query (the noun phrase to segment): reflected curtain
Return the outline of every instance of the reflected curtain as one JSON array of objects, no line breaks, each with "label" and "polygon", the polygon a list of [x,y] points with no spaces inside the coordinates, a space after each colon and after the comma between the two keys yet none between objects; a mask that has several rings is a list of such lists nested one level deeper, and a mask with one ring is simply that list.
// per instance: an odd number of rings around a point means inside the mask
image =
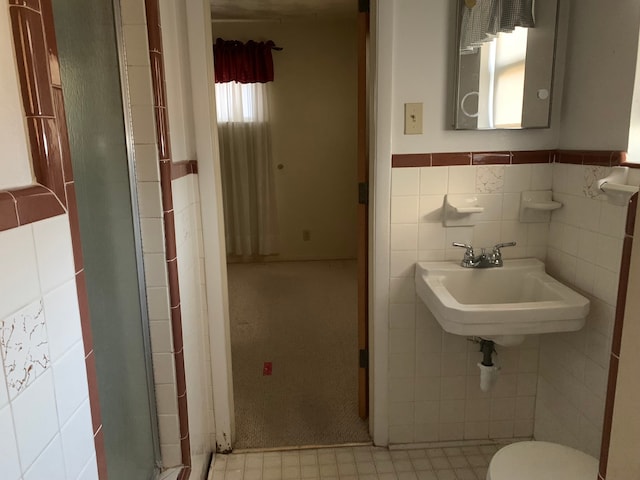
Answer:
[{"label": "reflected curtain", "polygon": [[[257,78],[270,78],[261,74],[268,72],[273,79],[273,67],[264,66],[264,58],[257,60],[258,49],[251,45],[248,52],[241,52],[241,42],[225,42],[230,48],[224,48],[224,55],[220,54],[221,49],[214,48],[216,78],[234,78],[238,80],[215,83],[224,208],[227,254],[247,257],[277,254],[278,236],[275,184],[271,144],[269,98],[269,83],[257,82]],[[224,62],[225,67],[221,67],[222,73],[218,77],[219,62]],[[231,52],[240,52],[234,60]],[[268,64],[271,56],[269,46],[267,60]]]}]

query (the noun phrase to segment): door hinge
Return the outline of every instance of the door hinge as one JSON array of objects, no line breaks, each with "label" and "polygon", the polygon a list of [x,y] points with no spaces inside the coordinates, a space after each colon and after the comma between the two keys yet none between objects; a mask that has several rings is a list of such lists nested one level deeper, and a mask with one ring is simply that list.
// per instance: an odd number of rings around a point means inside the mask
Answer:
[{"label": "door hinge", "polygon": [[360,182],[358,185],[358,203],[361,204],[368,205],[369,187],[368,182]]},{"label": "door hinge", "polygon": [[366,349],[360,349],[359,352],[359,368],[368,368],[368,350]]},{"label": "door hinge", "polygon": [[358,11],[361,13],[369,13],[370,11],[370,0],[359,0],[358,3]]}]

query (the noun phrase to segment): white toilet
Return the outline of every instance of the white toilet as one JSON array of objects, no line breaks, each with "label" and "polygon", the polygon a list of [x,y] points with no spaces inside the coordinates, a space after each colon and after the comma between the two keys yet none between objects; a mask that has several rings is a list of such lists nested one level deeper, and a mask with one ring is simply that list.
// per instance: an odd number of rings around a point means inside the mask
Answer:
[{"label": "white toilet", "polygon": [[488,469],[486,480],[596,480],[598,476],[598,460],[582,452],[566,446],[542,441],[526,441],[511,444],[501,449],[493,456]]}]

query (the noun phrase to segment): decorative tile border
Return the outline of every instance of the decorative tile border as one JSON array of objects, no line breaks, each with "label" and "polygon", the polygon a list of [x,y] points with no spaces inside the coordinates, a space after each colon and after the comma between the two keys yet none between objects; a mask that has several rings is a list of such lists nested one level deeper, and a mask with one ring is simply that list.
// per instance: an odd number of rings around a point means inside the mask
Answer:
[{"label": "decorative tile border", "polygon": [[94,439],[99,476],[101,480],[107,480],[106,459],[97,385],[97,380],[80,237],[77,208],[67,129],[51,0],[8,0],[14,44],[23,103],[25,113],[34,172],[38,184],[8,191],[0,192],[0,231],[18,227],[68,212],[74,256],[76,286],[80,310]]},{"label": "decorative tile border", "polygon": [[631,256],[634,237],[633,238],[638,202],[638,192],[631,199],[628,206],[620,273],[611,350],[603,428],[602,443],[599,468],[600,478],[605,479],[606,475],[610,444],[611,431],[612,427],[620,352],[627,298]]},{"label": "decorative tile border", "polygon": [[392,154],[392,168],[413,167],[448,166],[475,165],[498,165],[552,163],[565,163],[585,165],[614,166],[624,163],[626,159],[626,153],[618,151],[587,151],[551,150],[541,150],[537,151],[508,151],[486,152],[461,152],[406,154]]},{"label": "decorative tile border", "polygon": [[197,160],[188,160],[187,161],[177,162],[171,162],[171,179],[176,180],[190,174],[198,174]]},{"label": "decorative tile border", "polygon": [[176,382],[182,468],[181,478],[187,479],[190,473],[191,459],[186,382],[184,359],[181,309],[176,246],[175,221],[174,217],[172,187],[171,182],[175,175],[175,179],[198,170],[195,161],[180,162],[175,164],[171,163],[171,146],[166,101],[166,88],[161,31],[161,22],[158,0],[145,0],[151,71],[158,150],[160,162],[160,180],[165,232],[166,261],[168,277]]}]

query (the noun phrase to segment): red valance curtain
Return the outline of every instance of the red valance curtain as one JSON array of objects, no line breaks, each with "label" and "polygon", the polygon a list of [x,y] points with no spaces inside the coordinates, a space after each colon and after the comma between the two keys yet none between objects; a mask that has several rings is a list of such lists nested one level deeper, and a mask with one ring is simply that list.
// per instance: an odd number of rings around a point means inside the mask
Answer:
[{"label": "red valance curtain", "polygon": [[272,49],[275,45],[273,41],[261,42],[249,41],[245,43],[238,41],[228,41],[217,37],[214,47],[215,83],[235,82],[242,83],[266,83],[274,80],[274,74],[272,54]]}]

